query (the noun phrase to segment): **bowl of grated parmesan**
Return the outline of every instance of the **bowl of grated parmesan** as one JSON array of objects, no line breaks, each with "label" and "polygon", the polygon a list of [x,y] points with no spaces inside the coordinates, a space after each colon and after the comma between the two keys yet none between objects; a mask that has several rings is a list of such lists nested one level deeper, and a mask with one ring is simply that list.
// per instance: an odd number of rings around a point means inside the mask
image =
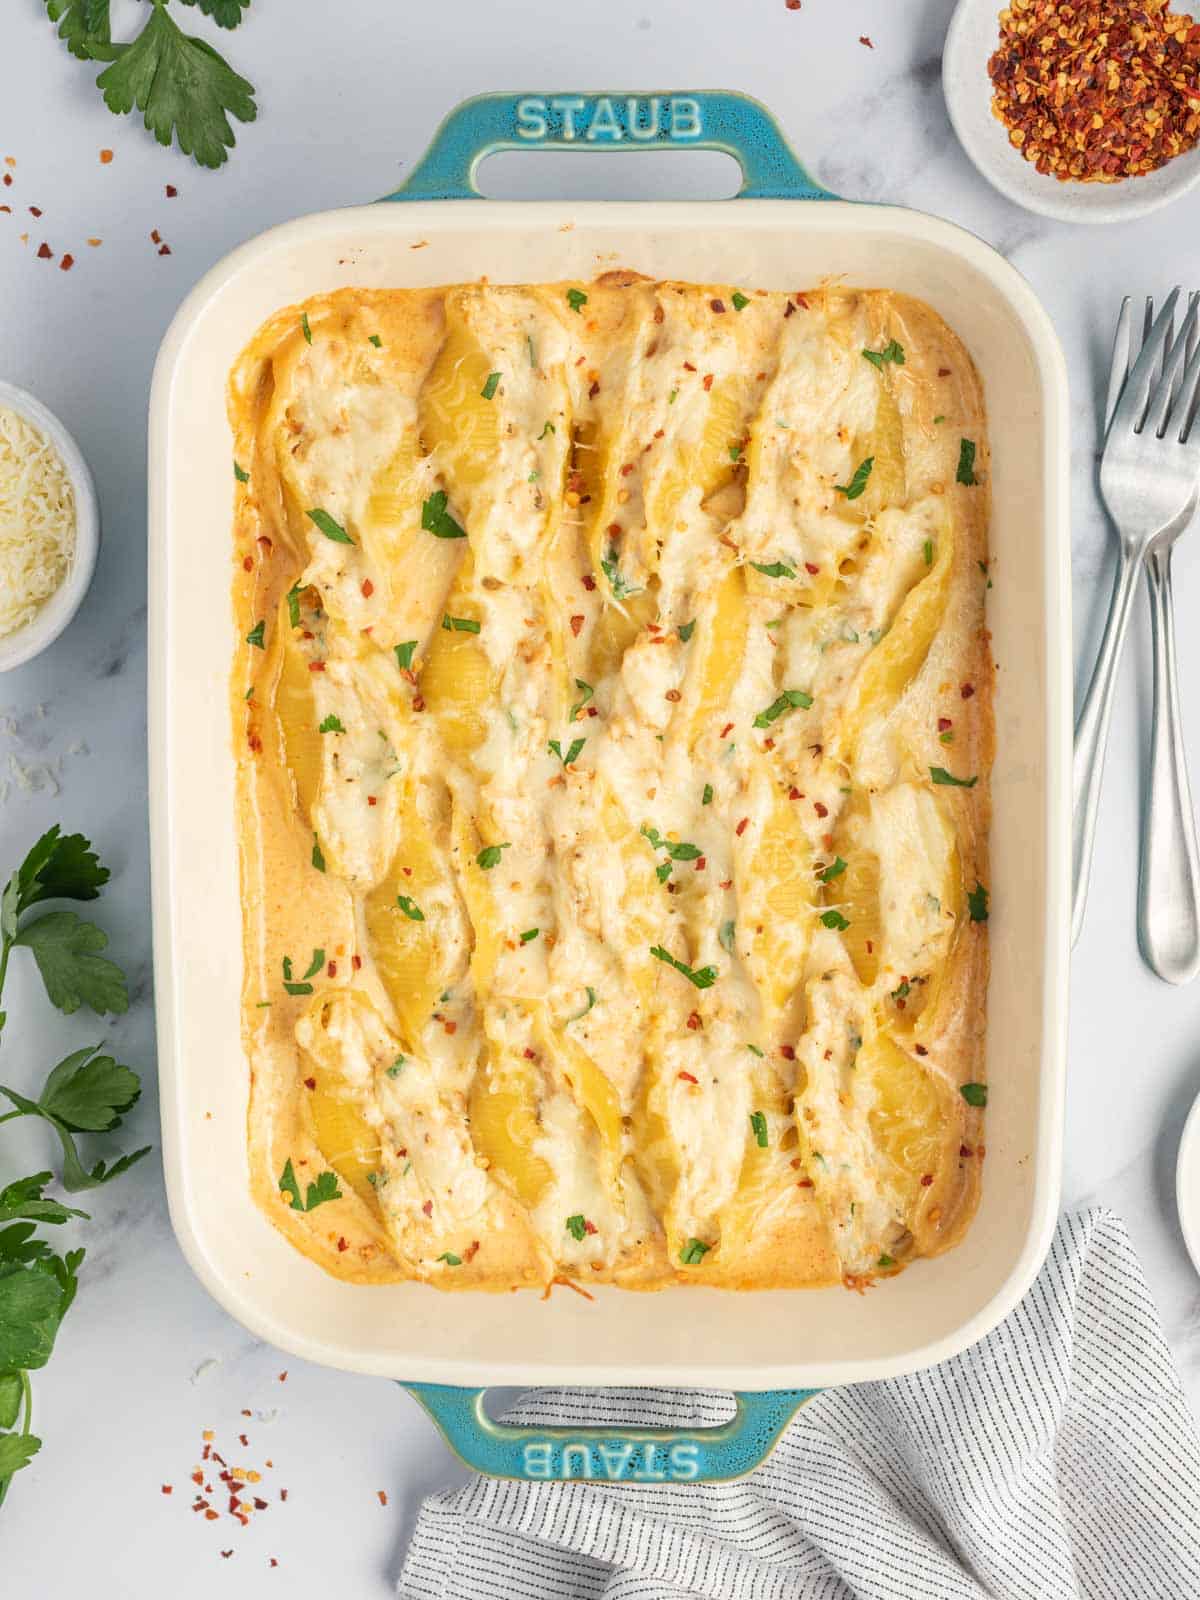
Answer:
[{"label": "bowl of grated parmesan", "polygon": [[93,480],[82,454],[62,423],[35,396],[0,380],[0,673],[26,663],[53,642],[71,621],[91,582],[99,544],[99,511]]}]

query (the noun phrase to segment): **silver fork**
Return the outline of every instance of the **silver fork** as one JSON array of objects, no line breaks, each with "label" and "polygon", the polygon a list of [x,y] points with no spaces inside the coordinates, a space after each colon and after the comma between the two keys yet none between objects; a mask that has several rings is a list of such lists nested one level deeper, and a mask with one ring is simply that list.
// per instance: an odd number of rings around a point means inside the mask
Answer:
[{"label": "silver fork", "polygon": [[1100,652],[1076,727],[1073,796],[1073,944],[1082,928],[1113,692],[1138,573],[1145,560],[1154,610],[1156,704],[1150,812],[1141,874],[1139,933],[1148,964],[1161,976],[1176,984],[1194,976],[1200,963],[1200,871],[1179,719],[1169,580],[1170,548],[1195,513],[1200,489],[1200,427],[1192,428],[1200,363],[1196,348],[1200,314],[1200,295],[1192,295],[1181,332],[1174,337],[1174,317],[1182,291],[1174,289],[1156,319],[1148,311],[1144,342],[1131,368],[1131,302],[1123,302],[1115,343],[1107,412],[1108,424],[1100,474],[1101,494],[1119,536],[1119,562]]}]

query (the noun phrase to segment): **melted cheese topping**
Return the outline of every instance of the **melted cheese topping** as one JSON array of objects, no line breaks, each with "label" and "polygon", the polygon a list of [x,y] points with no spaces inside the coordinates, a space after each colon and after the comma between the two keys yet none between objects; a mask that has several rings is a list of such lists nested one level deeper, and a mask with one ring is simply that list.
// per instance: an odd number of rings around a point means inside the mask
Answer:
[{"label": "melted cheese topping", "polygon": [[[257,1199],[299,1247],[341,1276],[497,1289],[569,1278],[647,1288],[680,1281],[748,1288],[866,1281],[954,1243],[971,1218],[978,1182],[982,1065],[991,671],[984,628],[988,456],[979,389],[967,352],[926,306],[885,292],[735,293],[617,273],[587,285],[336,293],[281,312],[259,332],[231,376],[237,463],[234,707],[245,912],[245,1041],[252,1072],[250,1160]],[[308,1206],[308,1185],[327,1171],[339,1197]]]}]

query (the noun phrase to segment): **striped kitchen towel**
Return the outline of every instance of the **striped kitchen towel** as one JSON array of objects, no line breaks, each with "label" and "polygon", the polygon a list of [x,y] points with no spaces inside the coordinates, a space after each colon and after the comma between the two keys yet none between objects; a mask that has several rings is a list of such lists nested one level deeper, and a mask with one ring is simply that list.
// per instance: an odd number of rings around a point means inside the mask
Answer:
[{"label": "striped kitchen towel", "polygon": [[[1196,1600],[1200,1595],[1200,1443],[1144,1277],[1121,1220],[1100,1208],[1063,1219],[1042,1273],[1020,1306],[984,1342],[936,1368],[904,1378],[824,1392],[801,1410],[766,1464],[742,1481],[721,1485],[528,1484],[482,1479],[424,1502],[399,1582],[403,1600],[683,1600],[1073,1600]],[[731,1415],[731,1400],[715,1393],[635,1389],[620,1391],[539,1391],[510,1414],[525,1422],[715,1424]]]}]

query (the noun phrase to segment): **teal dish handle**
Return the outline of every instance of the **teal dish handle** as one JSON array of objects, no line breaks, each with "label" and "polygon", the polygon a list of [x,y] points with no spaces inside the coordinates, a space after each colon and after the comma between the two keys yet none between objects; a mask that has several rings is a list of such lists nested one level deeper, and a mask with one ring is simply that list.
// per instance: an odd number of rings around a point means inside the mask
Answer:
[{"label": "teal dish handle", "polygon": [[490,93],[466,100],[449,113],[404,184],[385,200],[483,199],[475,181],[480,161],[498,151],[529,150],[600,152],[619,150],[706,150],[727,153],[738,163],[744,179],[737,198],[836,199],[808,176],[771,113],[754,98],[732,91],[699,91],[684,93]]},{"label": "teal dish handle", "polygon": [[484,1389],[425,1384],[405,1384],[410,1393],[423,1405],[451,1448],[468,1467],[486,1476],[527,1481],[595,1481],[633,1484],[722,1482],[742,1477],[762,1463],[799,1407],[820,1390],[809,1389],[735,1393],[737,1412],[729,1422],[710,1429],[681,1429],[610,1425],[590,1427],[513,1425],[491,1419],[483,1408]]}]

